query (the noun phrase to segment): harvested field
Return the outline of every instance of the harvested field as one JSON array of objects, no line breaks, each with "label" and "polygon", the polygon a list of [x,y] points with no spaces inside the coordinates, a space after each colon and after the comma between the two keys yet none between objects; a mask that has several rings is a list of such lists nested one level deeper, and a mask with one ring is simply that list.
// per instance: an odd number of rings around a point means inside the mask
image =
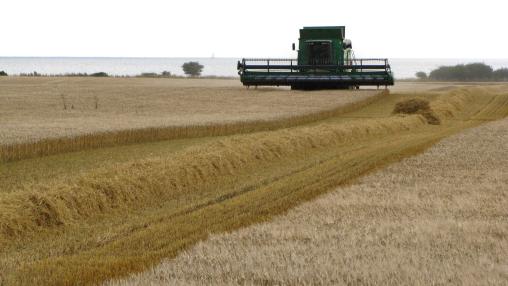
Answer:
[{"label": "harvested field", "polygon": [[212,236],[172,260],[168,260],[149,271],[108,285],[202,285],[207,284],[224,285],[253,284],[276,285],[308,285],[312,284],[347,285],[355,284],[382,285],[508,285],[508,156],[508,118],[469,130],[443,140],[422,154],[402,161],[361,179],[353,185],[340,188],[314,201],[302,205],[271,222],[257,225],[231,233]]},{"label": "harvested field", "polygon": [[360,176],[406,157],[419,153],[441,139],[470,127],[508,115],[508,89],[484,87],[418,94],[429,101],[430,108],[441,121],[441,125],[429,125],[422,115],[393,115],[392,111],[397,102],[415,96],[411,94],[393,94],[377,97],[373,103],[321,120],[288,128],[245,134],[154,142],[81,151],[0,164],[0,179],[5,187],[0,192],[0,270],[0,284],[24,284],[55,285],[94,284],[140,272],[178,254],[213,234],[231,231],[257,223],[268,221],[303,202],[310,200],[339,186],[352,183]]}]

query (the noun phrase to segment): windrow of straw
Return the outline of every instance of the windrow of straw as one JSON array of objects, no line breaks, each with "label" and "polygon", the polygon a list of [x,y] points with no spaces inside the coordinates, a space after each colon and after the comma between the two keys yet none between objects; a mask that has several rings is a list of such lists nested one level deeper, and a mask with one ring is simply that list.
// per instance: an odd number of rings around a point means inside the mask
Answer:
[{"label": "windrow of straw", "polygon": [[440,120],[434,113],[430,107],[429,101],[421,98],[411,98],[397,103],[392,113],[395,114],[420,114],[425,117],[429,124],[438,125],[440,124]]},{"label": "windrow of straw", "polygon": [[31,142],[10,144],[11,145],[0,145],[0,162],[7,162],[68,152],[137,143],[176,139],[218,136],[272,130],[290,127],[321,120],[328,118],[363,107],[377,100],[381,97],[386,95],[389,91],[386,90],[376,95],[361,101],[327,110],[314,113],[284,117],[272,120],[239,121],[239,122],[181,126],[170,126],[145,128],[94,133],[81,135],[72,137],[52,138],[48,138]]},{"label": "windrow of straw", "polygon": [[227,138],[198,147],[190,148],[170,158],[155,159],[121,165],[116,168],[97,171],[82,176],[78,181],[71,184],[63,181],[33,186],[0,197],[0,236],[9,237],[18,237],[41,229],[70,224],[101,214],[147,206],[165,200],[170,200],[182,192],[192,192],[215,185],[219,185],[228,180],[234,180],[236,175],[250,169],[255,170],[274,163],[282,159],[300,155],[313,150],[326,150],[338,144],[359,142],[364,138],[373,138],[386,134],[395,134],[425,125],[427,121],[420,115],[385,118],[381,120],[365,120],[343,124],[324,123],[319,125],[252,134]]},{"label": "windrow of straw", "polygon": [[480,96],[486,93],[485,89],[479,88],[462,88],[454,90],[450,92],[442,95],[436,100],[430,102],[430,107],[433,112],[441,119],[451,118],[464,109],[468,103],[474,101],[475,96]]}]

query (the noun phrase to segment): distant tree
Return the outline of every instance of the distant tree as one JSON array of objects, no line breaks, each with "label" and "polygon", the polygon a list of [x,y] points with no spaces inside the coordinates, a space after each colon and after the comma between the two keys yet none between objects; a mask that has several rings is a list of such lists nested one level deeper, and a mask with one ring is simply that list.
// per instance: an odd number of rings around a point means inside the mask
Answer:
[{"label": "distant tree", "polygon": [[182,65],[182,68],[185,74],[191,76],[200,76],[203,68],[204,68],[204,66],[200,64],[198,63],[200,62],[194,62],[190,61],[192,62],[187,62]]},{"label": "distant tree", "polygon": [[492,67],[482,63],[473,63],[465,65],[464,64],[453,66],[443,66],[436,69],[432,71],[429,75],[429,79],[433,80],[442,81],[476,81],[493,80],[493,71]]},{"label": "distant tree", "polygon": [[496,81],[508,81],[508,68],[502,68],[493,72],[493,76]]},{"label": "distant tree", "polygon": [[8,74],[4,71],[0,71],[0,76],[8,76]]},{"label": "distant tree", "polygon": [[170,77],[171,76],[171,72],[169,71],[163,71],[161,75],[164,77]]},{"label": "distant tree", "polygon": [[158,77],[158,74],[153,72],[149,72],[147,73],[143,73],[142,72],[141,77]]},{"label": "distant tree", "polygon": [[492,80],[493,72],[493,68],[490,66],[483,63],[471,63],[473,64],[469,64],[465,65],[466,80],[477,80],[481,81],[486,80]]},{"label": "distant tree", "polygon": [[462,71],[462,69],[463,65],[461,66],[457,66],[453,67],[449,66],[442,66],[430,72],[429,77],[432,80],[444,81],[451,80],[456,80],[460,79],[464,77]]},{"label": "distant tree", "polygon": [[420,80],[426,80],[428,77],[426,73],[422,71],[420,71],[416,73],[415,76]]},{"label": "distant tree", "polygon": [[109,75],[107,73],[103,72],[96,72],[98,73],[94,73],[90,74],[90,76],[95,77],[108,77]]}]

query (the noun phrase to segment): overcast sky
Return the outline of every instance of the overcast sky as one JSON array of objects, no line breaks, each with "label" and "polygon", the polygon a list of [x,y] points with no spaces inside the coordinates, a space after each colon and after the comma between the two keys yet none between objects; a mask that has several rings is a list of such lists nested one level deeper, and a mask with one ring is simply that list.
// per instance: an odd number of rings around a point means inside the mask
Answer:
[{"label": "overcast sky", "polygon": [[297,42],[299,29],[304,26],[325,25],[346,25],[346,37],[352,40],[357,57],[426,58],[508,58],[508,0],[461,1],[451,0],[395,0],[327,1],[227,0],[202,1],[134,0],[0,0],[0,56],[92,56],[127,57],[209,57],[213,54],[217,57],[281,57],[296,56],[291,50],[291,43]]}]

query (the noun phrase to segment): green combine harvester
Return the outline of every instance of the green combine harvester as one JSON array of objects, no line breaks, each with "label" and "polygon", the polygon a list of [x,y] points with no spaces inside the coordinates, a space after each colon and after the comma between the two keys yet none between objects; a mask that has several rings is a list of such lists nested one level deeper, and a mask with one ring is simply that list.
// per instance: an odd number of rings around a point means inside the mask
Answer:
[{"label": "green combine harvester", "polygon": [[[332,27],[304,27],[300,32],[298,59],[242,59],[237,66],[241,81],[246,86],[289,86],[293,89],[309,90],[316,89],[343,89],[358,88],[362,86],[386,86],[394,84],[394,79],[387,59],[358,59],[354,57],[351,41],[345,38],[345,26],[336,26]],[[295,43],[292,48],[295,50]]]}]

